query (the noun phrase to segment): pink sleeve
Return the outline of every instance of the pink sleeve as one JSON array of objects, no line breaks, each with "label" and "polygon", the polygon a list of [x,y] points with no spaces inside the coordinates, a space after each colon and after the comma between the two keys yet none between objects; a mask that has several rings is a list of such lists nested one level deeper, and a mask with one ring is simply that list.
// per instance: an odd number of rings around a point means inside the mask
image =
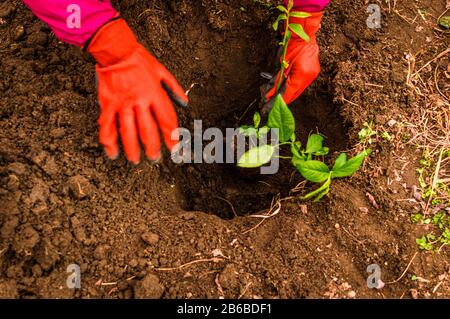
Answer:
[{"label": "pink sleeve", "polygon": [[[323,11],[324,8],[329,4],[330,0],[294,0],[294,7],[299,10],[309,12],[316,12]],[[285,5],[287,5],[288,1],[289,0],[284,0]]]},{"label": "pink sleeve", "polygon": [[24,3],[42,20],[49,25],[58,38],[64,42],[79,46],[83,46],[98,29],[98,28],[118,14],[111,5],[109,0],[23,0]]}]

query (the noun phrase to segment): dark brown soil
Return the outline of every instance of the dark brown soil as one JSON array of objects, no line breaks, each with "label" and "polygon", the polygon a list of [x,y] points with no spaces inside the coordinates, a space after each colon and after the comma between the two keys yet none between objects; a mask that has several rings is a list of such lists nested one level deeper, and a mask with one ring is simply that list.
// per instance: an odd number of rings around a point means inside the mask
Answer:
[{"label": "dark brown soil", "polygon": [[[285,197],[300,180],[288,163],[283,163],[279,174],[272,176],[248,175],[229,165],[174,165],[168,160],[155,166],[147,162],[132,167],[123,157],[114,162],[106,160],[97,141],[97,106],[93,60],[80,50],[57,41],[46,26],[40,22],[18,0],[6,0],[0,4],[0,277],[0,297],[27,298],[46,297],[69,298],[91,297],[114,298],[239,298],[354,298],[411,297],[410,289],[417,289],[420,297],[450,297],[450,285],[445,281],[436,292],[432,290],[449,270],[448,248],[439,254],[420,253],[407,272],[427,278],[429,282],[414,282],[407,276],[381,290],[367,289],[367,265],[380,264],[384,282],[394,281],[401,275],[417,250],[415,240],[420,230],[409,222],[411,207],[401,200],[410,196],[412,186],[417,183],[414,169],[419,155],[413,148],[395,146],[385,142],[378,143],[371,159],[355,177],[335,182],[329,197],[315,204],[292,200],[283,202],[280,214],[250,231],[260,220],[246,215],[268,209],[275,195]],[[202,119],[204,127],[236,127],[245,110],[259,96],[260,72],[273,71],[277,40],[270,27],[275,13],[252,0],[225,0],[211,1],[189,0],[165,1],[122,0],[115,3],[145,46],[157,56],[187,89],[195,83],[190,93],[190,110],[179,110],[182,126],[192,129],[194,119]],[[334,0],[326,13],[319,39],[322,50],[322,72],[319,78],[292,107],[297,120],[297,132],[303,142],[311,131],[321,131],[333,153],[358,149],[357,131],[370,119],[383,125],[390,119],[410,114],[414,97],[405,85],[404,52],[424,48],[422,54],[431,60],[446,43],[430,29],[419,33],[399,16],[383,9],[383,29],[373,30],[366,28],[366,5],[349,0]],[[66,287],[67,268],[71,263],[81,266],[81,289],[71,290]],[[438,17],[445,8],[441,0],[421,0],[420,6]],[[386,184],[403,165],[394,157],[400,152],[411,164],[390,189]],[[415,16],[417,2],[397,4],[402,13]],[[239,124],[247,123],[257,108],[255,104]],[[426,36],[438,40],[426,46]]]}]

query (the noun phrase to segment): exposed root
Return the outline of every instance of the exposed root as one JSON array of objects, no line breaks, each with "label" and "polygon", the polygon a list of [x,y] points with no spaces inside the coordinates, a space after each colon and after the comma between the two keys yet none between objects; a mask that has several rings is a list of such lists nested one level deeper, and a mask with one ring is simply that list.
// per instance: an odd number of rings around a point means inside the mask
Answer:
[{"label": "exposed root", "polygon": [[392,284],[396,283],[402,279],[405,275],[409,269],[412,264],[418,253],[419,252],[416,252],[407,266],[403,273],[402,273],[400,277],[393,281],[386,283],[387,284]]},{"label": "exposed root", "polygon": [[217,198],[227,203],[230,207],[234,215],[234,217],[238,217],[238,215],[232,203],[228,200],[224,198],[219,196],[214,196]]},{"label": "exposed root", "polygon": [[275,216],[280,212],[282,207],[281,203],[283,199],[281,199],[277,196],[273,198],[272,202],[271,207],[267,212],[266,214],[261,215],[255,214],[257,215],[251,215],[248,217],[255,218],[261,218],[262,220],[256,225],[250,229],[242,233],[246,234],[258,228],[264,221]]}]

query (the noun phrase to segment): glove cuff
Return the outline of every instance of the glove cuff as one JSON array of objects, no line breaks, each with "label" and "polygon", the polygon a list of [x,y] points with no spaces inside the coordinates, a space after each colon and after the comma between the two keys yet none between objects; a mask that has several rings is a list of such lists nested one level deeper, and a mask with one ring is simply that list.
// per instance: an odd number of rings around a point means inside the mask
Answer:
[{"label": "glove cuff", "polygon": [[101,67],[107,67],[115,64],[131,55],[139,44],[136,37],[125,20],[119,17],[116,17],[100,27],[90,40],[86,43],[85,47],[87,50],[94,58]]},{"label": "glove cuff", "polygon": [[[311,41],[315,41],[315,36],[321,26],[321,22],[323,15],[323,11],[319,12],[307,12],[312,16],[305,18],[290,17],[289,22],[291,24],[300,24],[311,39]],[[292,38],[294,39],[301,38],[298,36],[294,33],[292,33]]]}]

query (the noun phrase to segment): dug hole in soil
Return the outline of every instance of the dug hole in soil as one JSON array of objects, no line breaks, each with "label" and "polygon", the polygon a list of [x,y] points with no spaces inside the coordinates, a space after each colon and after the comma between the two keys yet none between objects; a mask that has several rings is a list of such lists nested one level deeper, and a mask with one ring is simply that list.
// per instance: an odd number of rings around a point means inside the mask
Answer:
[{"label": "dug hole in soil", "polygon": [[[260,220],[246,215],[267,210],[276,196],[285,197],[301,180],[288,161],[283,162],[279,173],[272,176],[248,176],[231,165],[188,164],[177,166],[168,161],[154,165],[147,162],[132,166],[122,157],[115,161],[106,160],[97,141],[98,108],[92,59],[78,49],[57,41],[49,29],[18,1],[8,0],[0,5],[0,68],[0,119],[1,123],[0,176],[0,296],[16,298],[56,297],[61,298],[99,297],[106,298],[312,298],[381,297],[381,292],[367,288],[367,265],[382,264],[385,281],[397,278],[405,268],[416,249],[412,227],[393,199],[379,190],[381,183],[368,167],[353,178],[336,182],[329,197],[315,204],[294,200],[285,202],[277,216],[256,227]],[[185,88],[190,87],[190,109],[179,111],[181,126],[192,129],[194,119],[201,119],[204,127],[230,128],[249,123],[257,103],[245,115],[243,111],[259,97],[259,86],[264,83],[260,72],[273,72],[277,41],[271,25],[276,14],[257,2],[248,0],[208,1],[192,0],[162,1],[125,0],[113,2],[144,44],[177,78]],[[401,91],[395,84],[387,90],[385,101],[394,103],[392,107],[382,103],[369,109],[366,102],[349,106],[341,101],[343,96],[366,98],[364,88],[348,84],[354,79],[373,80],[362,65],[379,63],[380,54],[395,54],[396,47],[384,52],[380,42],[391,30],[376,31],[367,29],[365,7],[350,0],[335,0],[328,9],[318,39],[322,49],[320,77],[292,107],[297,123],[297,135],[304,144],[311,131],[322,133],[334,159],[338,152],[349,150],[357,143],[357,132],[369,115],[405,112]],[[81,270],[81,289],[70,289],[66,286],[67,266],[78,264]],[[401,281],[383,289],[384,296],[399,297],[410,289],[411,282]],[[436,274],[448,265],[445,261],[432,259],[431,271]],[[387,86],[391,81],[390,74],[372,76],[383,78]],[[375,206],[366,192],[378,196]],[[432,4],[438,12],[440,4]]]}]

